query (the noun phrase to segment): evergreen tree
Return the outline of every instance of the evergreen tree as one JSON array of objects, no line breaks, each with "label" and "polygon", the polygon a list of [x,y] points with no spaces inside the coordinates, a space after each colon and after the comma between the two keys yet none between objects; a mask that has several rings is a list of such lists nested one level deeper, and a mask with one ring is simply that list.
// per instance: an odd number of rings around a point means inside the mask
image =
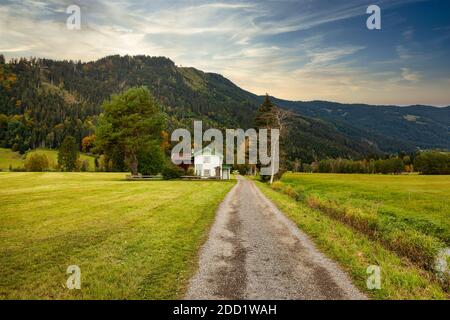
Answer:
[{"label": "evergreen tree", "polygon": [[66,136],[63,141],[59,150],[58,155],[58,163],[60,166],[62,171],[66,171],[70,172],[75,170],[77,168],[77,164],[79,156],[79,151],[76,142],[75,138],[71,136]]},{"label": "evergreen tree", "polygon": [[258,109],[256,115],[255,120],[255,124],[258,129],[267,129],[278,128],[275,111],[276,113],[275,107],[272,103],[270,99],[268,94],[266,94],[264,101]]},{"label": "evergreen tree", "polygon": [[96,142],[100,150],[103,151],[108,158],[112,158],[115,151],[122,150],[125,161],[134,176],[138,174],[139,162],[139,154],[146,150],[147,146],[161,143],[161,132],[164,128],[164,120],[159,106],[153,98],[149,90],[144,87],[132,88],[119,95],[113,95],[111,101],[106,101],[103,105],[104,113],[101,115],[96,133]]},{"label": "evergreen tree", "polygon": [[271,134],[271,129],[276,129],[280,130],[280,140],[278,141],[279,147],[279,153],[272,156],[272,149],[269,144],[268,149],[272,157],[278,158],[279,165],[278,172],[274,172],[269,176],[261,176],[262,181],[266,181],[270,179],[271,184],[274,178],[279,179],[285,171],[286,163],[286,154],[284,148],[283,137],[287,136],[287,127],[285,121],[289,112],[284,111],[274,106],[271,101],[268,94],[266,94],[264,101],[257,111],[255,119],[255,124],[258,130],[265,129],[270,129],[268,132],[268,141],[270,144],[272,139]]}]

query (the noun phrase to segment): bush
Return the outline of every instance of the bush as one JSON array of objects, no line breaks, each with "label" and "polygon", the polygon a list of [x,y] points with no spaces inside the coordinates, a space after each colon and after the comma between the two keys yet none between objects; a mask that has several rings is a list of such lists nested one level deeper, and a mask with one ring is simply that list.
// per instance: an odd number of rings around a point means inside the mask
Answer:
[{"label": "bush", "polygon": [[142,151],[138,155],[138,170],[140,174],[147,175],[154,175],[158,174],[162,171],[164,163],[164,155],[159,145],[152,145],[154,146],[149,146]]},{"label": "bush", "polygon": [[295,189],[290,186],[288,186],[284,185],[281,181],[275,181],[271,186],[271,188],[277,191],[279,191],[285,194],[293,199],[297,201],[299,201],[303,200],[304,197],[303,194],[298,193]]},{"label": "bush", "polygon": [[75,171],[77,168],[77,162],[79,158],[79,152],[77,144],[75,138],[70,136],[66,136],[63,141],[59,149],[58,156],[58,164],[62,171]]},{"label": "bush", "polygon": [[184,175],[184,170],[172,164],[169,164],[165,166],[162,172],[163,178],[166,180],[176,179],[179,178]]},{"label": "bush", "polygon": [[424,152],[417,156],[414,162],[414,168],[423,174],[431,174],[429,175],[438,174],[450,174],[450,153],[439,152],[435,151],[430,151],[428,152]]},{"label": "bush", "polygon": [[287,195],[293,199],[297,201],[303,200],[299,193],[290,186],[286,186],[283,191],[283,193]]},{"label": "bush", "polygon": [[27,170],[23,167],[14,167],[16,168],[11,167],[10,170],[12,172],[26,172]]},{"label": "bush", "polygon": [[285,185],[281,182],[279,181],[275,181],[277,182],[274,182],[271,186],[272,189],[278,191],[282,191],[284,186]]},{"label": "bush", "polygon": [[25,167],[26,171],[31,172],[38,172],[47,171],[49,168],[49,163],[47,158],[45,154],[34,153],[29,155],[28,155],[25,161]]}]

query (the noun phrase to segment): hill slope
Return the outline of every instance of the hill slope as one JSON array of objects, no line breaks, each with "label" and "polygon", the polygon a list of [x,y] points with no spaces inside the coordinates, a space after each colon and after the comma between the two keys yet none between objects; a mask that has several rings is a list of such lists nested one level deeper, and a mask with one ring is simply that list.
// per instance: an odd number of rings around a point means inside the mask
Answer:
[{"label": "hill slope", "polygon": [[[221,128],[251,127],[255,112],[261,102],[262,98],[240,88],[219,74],[206,73],[196,69],[179,67],[171,60],[163,57],[135,56],[111,56],[87,63],[41,59],[27,59],[13,60],[6,64],[0,55],[0,146],[9,147],[22,151],[37,147],[57,148],[65,135],[73,135],[78,141],[95,130],[96,117],[102,112],[101,103],[112,95],[133,86],[146,85],[161,103],[168,119],[169,130],[181,126],[191,128],[193,119],[203,120],[205,126],[213,126]],[[292,119],[291,139],[287,143],[290,158],[308,159],[339,156],[358,157],[371,153],[413,150],[417,147],[426,148],[450,148],[448,137],[449,115],[450,108],[440,109],[420,106],[408,108],[368,106],[362,105],[344,105],[327,102],[296,102],[274,99],[277,105],[294,111],[299,115]]]},{"label": "hill slope", "polygon": [[386,151],[396,151],[400,145],[403,149],[425,148],[437,148],[450,149],[449,129],[450,125],[450,107],[440,108],[425,106],[411,106],[407,107],[389,106],[374,106],[362,104],[343,104],[323,101],[297,102],[274,99],[278,105],[292,110],[306,116],[319,118],[334,123],[342,131],[352,128],[357,130],[347,131],[349,135],[355,138],[365,136],[380,148]]}]

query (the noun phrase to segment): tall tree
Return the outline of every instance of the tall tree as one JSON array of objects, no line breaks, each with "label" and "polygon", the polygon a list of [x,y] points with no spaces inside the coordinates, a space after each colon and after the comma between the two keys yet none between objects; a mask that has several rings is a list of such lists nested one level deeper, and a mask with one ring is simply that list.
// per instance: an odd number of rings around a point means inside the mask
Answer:
[{"label": "tall tree", "polygon": [[268,94],[266,94],[264,101],[258,109],[256,115],[255,120],[255,124],[258,129],[268,129],[277,128],[276,112],[276,108],[272,103]]},{"label": "tall tree", "polygon": [[77,144],[75,138],[71,136],[66,136],[63,141],[60,147],[58,154],[58,163],[60,166],[62,171],[74,171],[77,167],[77,163],[79,156],[79,152]]},{"label": "tall tree", "polygon": [[[280,134],[279,147],[279,154],[272,155],[272,157],[278,157],[279,165],[279,169],[277,173],[272,170],[272,174],[270,176],[270,183],[272,183],[275,177],[280,179],[285,170],[286,153],[284,149],[284,140],[288,133],[288,120],[292,113],[288,111],[278,108],[273,105],[268,94],[266,94],[264,101],[258,109],[255,119],[255,124],[258,129],[278,129]],[[262,177],[263,180],[265,180],[269,177]],[[268,141],[271,141],[271,136],[269,136]],[[269,145],[270,152],[273,152]],[[274,166],[272,162],[272,168],[274,170]]]},{"label": "tall tree", "polygon": [[98,148],[104,152],[107,156],[114,150],[121,149],[124,154],[125,161],[133,175],[138,174],[139,154],[145,150],[150,145],[161,142],[161,132],[164,128],[164,118],[157,103],[147,88],[143,87],[139,87],[130,89],[119,95],[113,95],[110,101],[106,101],[103,105],[104,113],[100,116],[99,123],[96,133],[96,143]]}]

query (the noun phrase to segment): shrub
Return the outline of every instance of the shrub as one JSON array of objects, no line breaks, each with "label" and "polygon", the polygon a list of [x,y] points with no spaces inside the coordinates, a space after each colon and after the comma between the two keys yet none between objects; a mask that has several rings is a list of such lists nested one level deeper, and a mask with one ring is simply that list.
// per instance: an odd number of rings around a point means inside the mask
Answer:
[{"label": "shrub", "polygon": [[82,147],[82,151],[86,153],[90,153],[93,148],[94,148],[95,144],[96,136],[94,135],[83,137],[81,147]]},{"label": "shrub", "polygon": [[9,170],[12,172],[23,172],[28,171],[23,167],[17,167],[13,168],[13,167]]},{"label": "shrub", "polygon": [[284,186],[284,184],[282,182],[278,181],[274,182],[271,186],[271,188],[277,191],[282,191],[282,190]]},{"label": "shrub", "polygon": [[281,181],[277,181],[272,184],[271,183],[271,188],[277,191],[279,191],[287,195],[293,199],[297,201],[299,201],[303,200],[303,194],[298,193],[293,187],[284,185]]},{"label": "shrub", "polygon": [[58,163],[62,171],[73,171],[77,169],[77,162],[79,157],[79,153],[75,138],[70,136],[66,136],[61,145],[58,154]]},{"label": "shrub", "polygon": [[450,153],[439,152],[435,151],[430,151],[428,152],[422,152],[414,161],[414,168],[423,174],[450,174]]},{"label": "shrub", "polygon": [[31,172],[38,172],[47,171],[49,168],[49,163],[47,158],[45,154],[34,153],[29,155],[28,155],[25,161],[25,167],[26,171]]},{"label": "shrub", "polygon": [[172,164],[167,164],[162,171],[163,178],[166,180],[176,179],[181,177],[184,173],[184,170]]},{"label": "shrub", "polygon": [[283,193],[287,195],[297,201],[300,201],[301,199],[301,197],[299,193],[290,186],[285,186],[283,190]]},{"label": "shrub", "polygon": [[147,175],[155,175],[160,173],[163,168],[164,164],[164,156],[163,152],[159,146],[160,145],[151,145],[148,146],[138,154],[138,170],[140,174]]}]

